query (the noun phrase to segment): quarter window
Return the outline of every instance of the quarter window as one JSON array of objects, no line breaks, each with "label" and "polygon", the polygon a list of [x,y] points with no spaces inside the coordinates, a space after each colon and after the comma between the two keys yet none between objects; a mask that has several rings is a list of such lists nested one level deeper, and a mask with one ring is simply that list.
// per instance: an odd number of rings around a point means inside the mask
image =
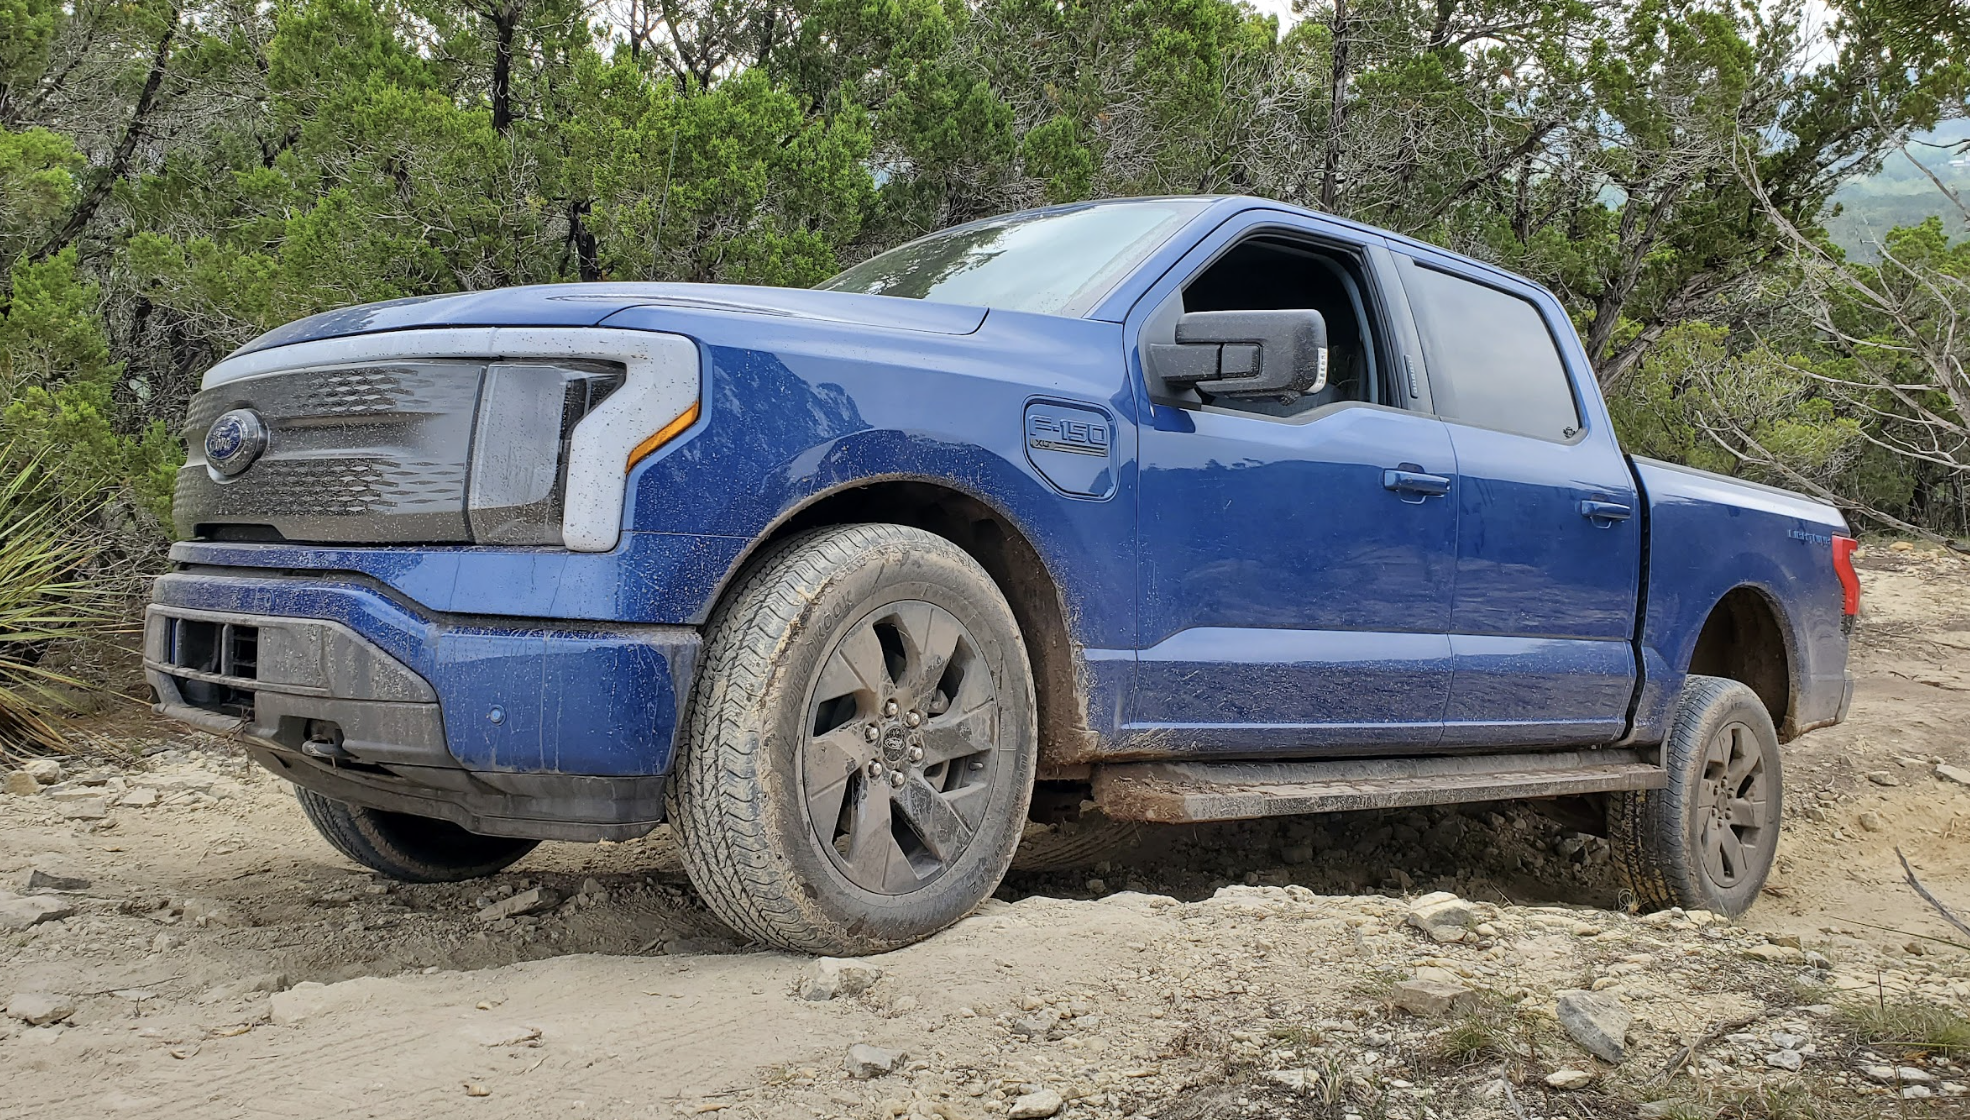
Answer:
[{"label": "quarter window", "polygon": [[1579,432],[1580,418],[1566,371],[1547,324],[1535,305],[1515,295],[1419,265],[1403,269],[1412,311],[1424,339],[1436,412],[1445,419],[1552,441],[1567,441]]}]

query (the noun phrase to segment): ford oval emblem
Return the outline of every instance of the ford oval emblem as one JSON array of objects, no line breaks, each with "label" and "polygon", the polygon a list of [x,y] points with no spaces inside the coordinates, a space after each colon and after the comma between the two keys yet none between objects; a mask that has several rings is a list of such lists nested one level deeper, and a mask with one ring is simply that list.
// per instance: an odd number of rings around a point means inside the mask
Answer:
[{"label": "ford oval emblem", "polygon": [[212,469],[222,476],[232,477],[243,471],[263,453],[268,444],[268,431],[262,418],[251,409],[236,409],[221,415],[209,429],[204,442],[206,457]]}]

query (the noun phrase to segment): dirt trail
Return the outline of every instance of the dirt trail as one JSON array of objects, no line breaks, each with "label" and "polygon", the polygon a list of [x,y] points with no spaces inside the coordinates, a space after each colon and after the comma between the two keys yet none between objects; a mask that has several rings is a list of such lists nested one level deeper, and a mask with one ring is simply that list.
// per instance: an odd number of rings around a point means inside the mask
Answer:
[{"label": "dirt trail", "polygon": [[[307,827],[284,784],[246,765],[228,745],[144,721],[97,736],[129,762],[72,760],[61,780],[30,796],[0,796],[0,916],[23,904],[73,912],[0,934],[1,1059],[0,1116],[492,1116],[995,1117],[1578,1117],[1759,1115],[1844,1116],[1970,1116],[1970,1075],[1935,1047],[1868,1045],[1841,1011],[1859,997],[1970,1009],[1970,957],[1937,941],[1951,931],[1901,883],[1898,844],[1937,894],[1970,910],[1970,788],[1938,774],[1937,763],[1970,768],[1970,568],[1956,558],[1875,548],[1861,559],[1868,591],[1852,720],[1787,748],[1787,831],[1769,894],[1741,925],[1623,913],[1601,842],[1566,821],[1515,805],[1358,814],[1152,832],[1128,858],[1073,872],[1018,872],[975,916],[927,943],[865,962],[881,976],[862,992],[804,999],[819,965],[790,955],[750,951],[697,903],[665,834],[602,847],[548,844],[503,876],[460,886],[395,885],[348,865]],[[1621,1063],[1587,1055],[1554,1015],[1560,989],[1594,989],[1635,1018]],[[1406,921],[1417,897],[1438,890],[1470,901],[1444,942]],[[484,921],[482,906],[540,886],[564,900],[538,914]],[[1656,1076],[1689,1040],[1738,1019],[1671,1080]],[[892,1071],[852,1077],[846,1059],[858,1043]]]}]

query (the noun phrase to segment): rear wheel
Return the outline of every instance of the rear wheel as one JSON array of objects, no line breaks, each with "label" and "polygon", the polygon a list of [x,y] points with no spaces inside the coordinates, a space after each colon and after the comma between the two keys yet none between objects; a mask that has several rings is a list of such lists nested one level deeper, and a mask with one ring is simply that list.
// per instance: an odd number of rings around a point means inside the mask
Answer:
[{"label": "rear wheel", "polygon": [[1749,909],[1763,888],[1777,850],[1782,806],[1782,774],[1777,737],[1767,708],[1746,685],[1719,677],[1688,676],[1662,754],[1670,782],[1665,789],[1615,795],[1610,801],[1610,841],[1617,868],[1645,910],[1678,906],[1736,916]]},{"label": "rear wheel", "polygon": [[347,858],[391,877],[410,882],[442,882],[466,880],[496,873],[522,858],[537,846],[538,840],[482,836],[443,820],[354,806],[328,798],[298,785],[295,790],[305,815],[327,841]]},{"label": "rear wheel", "polygon": [[741,933],[782,948],[836,954],[874,953],[916,941],[956,921],[992,892],[1009,866],[1027,811],[1037,746],[1034,688],[1021,636],[1005,599],[978,564],[952,543],[923,531],[892,525],[853,525],[805,533],[773,549],[747,573],[715,614],[669,794],[671,819],[687,872],[712,910]]}]

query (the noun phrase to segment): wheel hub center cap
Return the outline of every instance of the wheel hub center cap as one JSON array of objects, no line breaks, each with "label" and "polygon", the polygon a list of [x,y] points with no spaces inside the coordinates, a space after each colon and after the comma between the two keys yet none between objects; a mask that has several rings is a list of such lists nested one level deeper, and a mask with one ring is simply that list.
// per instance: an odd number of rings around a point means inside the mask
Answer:
[{"label": "wheel hub center cap", "polygon": [[901,763],[905,758],[908,746],[907,734],[900,725],[891,725],[884,730],[880,741],[883,758],[892,765]]}]

